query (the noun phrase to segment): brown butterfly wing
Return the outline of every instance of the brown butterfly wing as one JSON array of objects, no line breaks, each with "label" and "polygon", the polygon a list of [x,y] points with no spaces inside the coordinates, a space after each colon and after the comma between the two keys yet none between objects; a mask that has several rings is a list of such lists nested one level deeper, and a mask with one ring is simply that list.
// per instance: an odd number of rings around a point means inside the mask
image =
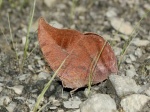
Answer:
[{"label": "brown butterfly wing", "polygon": [[[75,30],[61,29],[57,29],[47,24],[43,18],[39,19],[38,37],[41,49],[44,55],[44,56],[51,67],[54,71],[57,70],[60,65],[65,58],[69,55],[69,56],[66,61],[62,68],[60,70],[57,76],[59,77],[62,82],[64,87],[73,88],[78,88],[86,86],[88,83],[88,78],[90,71],[91,64],[93,60],[96,55],[102,48],[105,42],[103,38],[96,34],[90,33],[83,34]],[[93,80],[93,84],[95,84],[107,79],[108,75],[112,72],[117,72],[117,68],[115,55],[114,55],[113,51],[108,43],[107,43],[103,51],[99,60],[98,61],[96,68],[94,72]]]}]

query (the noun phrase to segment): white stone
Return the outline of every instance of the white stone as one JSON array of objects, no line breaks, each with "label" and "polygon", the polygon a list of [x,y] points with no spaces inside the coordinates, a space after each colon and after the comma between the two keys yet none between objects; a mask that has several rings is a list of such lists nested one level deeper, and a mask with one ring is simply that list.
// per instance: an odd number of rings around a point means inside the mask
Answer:
[{"label": "white stone", "polygon": [[122,97],[130,94],[137,93],[140,88],[141,87],[137,85],[135,81],[131,78],[126,76],[112,75],[110,75],[109,78],[116,91],[117,95],[120,97]]},{"label": "white stone", "polygon": [[56,110],[58,108],[55,106],[51,106],[50,109],[52,110]]},{"label": "white stone", "polygon": [[56,21],[51,21],[50,23],[53,27],[57,28],[61,28],[59,29],[63,28],[63,25]]},{"label": "white stone", "polygon": [[71,108],[69,109],[73,108],[71,109],[75,108],[73,109],[78,108],[79,108],[80,103],[81,105],[81,100],[78,98],[74,98],[76,99],[69,99],[69,101],[64,101],[63,104],[65,108]]},{"label": "white stone", "polygon": [[126,70],[126,76],[127,76],[131,78],[132,78],[136,75],[137,75],[135,70],[129,69],[130,70]]},{"label": "white stone", "polygon": [[142,55],[142,50],[139,48],[137,48],[135,52],[135,54],[139,59]]},{"label": "white stone", "polygon": [[148,10],[150,10],[150,4],[145,3],[144,5],[144,9],[145,8]]},{"label": "white stone", "polygon": [[131,60],[132,61],[136,61],[136,57],[132,54],[129,55],[129,56]]},{"label": "white stone", "polygon": [[60,106],[61,105],[59,100],[54,99],[52,102],[52,105],[56,106]]},{"label": "white stone", "polygon": [[23,74],[16,77],[16,78],[20,80],[21,81],[26,80],[24,79],[30,78],[28,77],[32,74]]},{"label": "white stone", "polygon": [[111,41],[119,41],[120,43],[121,40],[119,36],[118,35],[112,36],[111,36],[107,34],[102,34],[104,35],[100,35],[105,39]]},{"label": "white stone", "polygon": [[141,40],[138,38],[134,39],[133,40],[131,43],[132,43],[136,46],[139,47],[143,46],[147,46],[150,42],[150,41],[146,40]]},{"label": "white stone", "polygon": [[48,7],[52,7],[56,2],[56,0],[44,0],[45,5]]},{"label": "white stone", "polygon": [[17,96],[19,97],[14,97],[14,99],[25,101],[27,99],[25,97],[21,97]]},{"label": "white stone", "polygon": [[129,22],[125,22],[123,19],[117,18],[111,18],[110,21],[113,28],[118,31],[126,35],[130,35],[132,33],[133,29],[133,28]]},{"label": "white stone", "polygon": [[140,93],[144,93],[150,97],[150,83],[148,83],[142,86],[141,87],[139,91],[137,92]]},{"label": "white stone", "polygon": [[58,109],[60,110],[57,110],[57,112],[66,112],[62,109]]},{"label": "white stone", "polygon": [[21,95],[19,94],[23,94],[22,93],[24,86],[20,85],[16,85],[18,86],[8,87],[6,88],[14,90],[15,93]]},{"label": "white stone", "polygon": [[150,100],[150,97],[140,94],[133,94],[129,96],[128,96],[121,100],[121,105],[124,111],[127,112],[141,112],[141,110],[140,110],[144,105],[145,104]]},{"label": "white stone", "polygon": [[3,96],[1,97],[0,98],[0,105],[8,105],[11,101],[11,99],[7,96]]},{"label": "white stone", "polygon": [[106,13],[106,17],[110,18],[115,17],[117,16],[116,9],[114,8],[110,8]]},{"label": "white stone", "polygon": [[114,51],[116,56],[119,56],[121,54],[122,50],[122,49],[118,47],[114,47]]},{"label": "white stone", "polygon": [[28,65],[28,69],[32,71],[34,71],[34,70],[32,66],[33,65]]},{"label": "white stone", "polygon": [[115,112],[116,110],[116,104],[115,102],[109,95],[105,94],[96,94],[92,96],[81,104],[80,107],[80,111],[83,112]]},{"label": "white stone", "polygon": [[42,66],[44,66],[46,64],[42,61],[44,60],[38,60],[38,64]]},{"label": "white stone", "polygon": [[46,78],[50,77],[50,74],[45,72],[40,72],[38,75],[38,79],[41,79],[39,80],[44,79],[48,79]]},{"label": "white stone", "polygon": [[12,102],[5,108],[10,112],[14,112],[15,106],[16,108],[16,103]]},{"label": "white stone", "polygon": [[27,99],[26,104],[27,102],[27,104],[30,109],[31,111],[35,105],[36,101],[35,103],[35,99]]},{"label": "white stone", "polygon": [[26,41],[26,37],[24,35],[22,38],[22,44],[25,45]]},{"label": "white stone", "polygon": [[132,62],[130,58],[127,58],[126,61],[126,63],[131,64]]}]

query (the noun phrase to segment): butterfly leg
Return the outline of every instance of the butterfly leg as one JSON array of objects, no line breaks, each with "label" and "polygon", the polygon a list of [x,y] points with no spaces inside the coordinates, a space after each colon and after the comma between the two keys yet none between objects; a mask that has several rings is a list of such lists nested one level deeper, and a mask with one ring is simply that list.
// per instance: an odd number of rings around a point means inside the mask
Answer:
[{"label": "butterfly leg", "polygon": [[79,88],[76,88],[72,90],[71,89],[70,94],[71,98],[73,98],[72,94],[73,96],[73,93]]}]

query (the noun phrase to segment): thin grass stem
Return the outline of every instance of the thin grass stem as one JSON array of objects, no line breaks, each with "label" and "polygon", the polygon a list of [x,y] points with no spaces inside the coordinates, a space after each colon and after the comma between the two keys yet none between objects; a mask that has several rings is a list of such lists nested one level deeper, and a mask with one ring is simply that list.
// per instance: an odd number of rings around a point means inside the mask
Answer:
[{"label": "thin grass stem", "polygon": [[33,112],[36,112],[38,108],[42,98],[43,98],[45,93],[49,87],[56,76],[61,68],[64,64],[66,60],[69,56],[69,54],[63,61],[59,67],[55,72],[52,77],[49,81],[45,86],[43,90],[39,96],[38,95],[37,101],[34,107]]},{"label": "thin grass stem", "polygon": [[90,71],[88,85],[88,95],[90,93],[92,82],[94,74],[93,76],[93,74],[99,59],[103,51],[105,46],[106,46],[107,42],[107,40],[106,40],[102,48],[99,53],[95,56],[93,60],[90,68],[91,68]]},{"label": "thin grass stem", "polygon": [[25,40],[24,52],[22,62],[21,69],[23,69],[24,63],[25,60],[27,56],[27,52],[29,44],[29,41],[30,31],[33,19],[35,8],[36,0],[34,0],[33,7],[33,9],[32,9],[29,23],[27,30],[26,41]]},{"label": "thin grass stem", "polygon": [[[10,38],[12,43],[12,46],[15,52],[17,63],[18,61],[18,66],[19,64],[19,60],[18,55],[14,42],[12,34],[12,31],[10,23],[9,14],[7,14],[9,27],[10,34]],[[20,68],[20,67],[19,66],[19,68]]]},{"label": "thin grass stem", "polygon": [[144,15],[143,16],[139,21],[138,23],[134,28],[129,37],[130,37],[128,41],[126,41],[123,47],[120,58],[119,57],[118,67],[119,69],[122,62],[123,58],[126,53],[126,52],[132,41],[136,36],[136,34],[133,38],[132,35],[133,37],[134,33],[140,25],[141,21],[147,16],[150,11],[149,11]]}]

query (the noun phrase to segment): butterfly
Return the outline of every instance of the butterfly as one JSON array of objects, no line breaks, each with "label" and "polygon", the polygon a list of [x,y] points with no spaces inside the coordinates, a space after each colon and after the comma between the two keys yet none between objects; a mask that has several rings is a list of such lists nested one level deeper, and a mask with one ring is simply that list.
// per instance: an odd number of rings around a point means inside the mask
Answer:
[{"label": "butterfly", "polygon": [[82,33],[76,30],[70,29],[59,29],[54,27],[50,25],[41,17],[39,20],[38,31],[38,39],[41,50],[46,60],[54,72],[55,71],[60,67],[60,66],[64,60],[66,61],[62,64],[64,65],[59,69],[57,76],[62,82],[63,87],[75,89],[87,86],[88,83],[90,78],[91,84],[96,84],[105,80],[106,80],[111,73],[117,73],[118,70],[117,65],[117,61],[114,53],[111,47],[107,41],[101,36],[97,34],[93,33]]}]

